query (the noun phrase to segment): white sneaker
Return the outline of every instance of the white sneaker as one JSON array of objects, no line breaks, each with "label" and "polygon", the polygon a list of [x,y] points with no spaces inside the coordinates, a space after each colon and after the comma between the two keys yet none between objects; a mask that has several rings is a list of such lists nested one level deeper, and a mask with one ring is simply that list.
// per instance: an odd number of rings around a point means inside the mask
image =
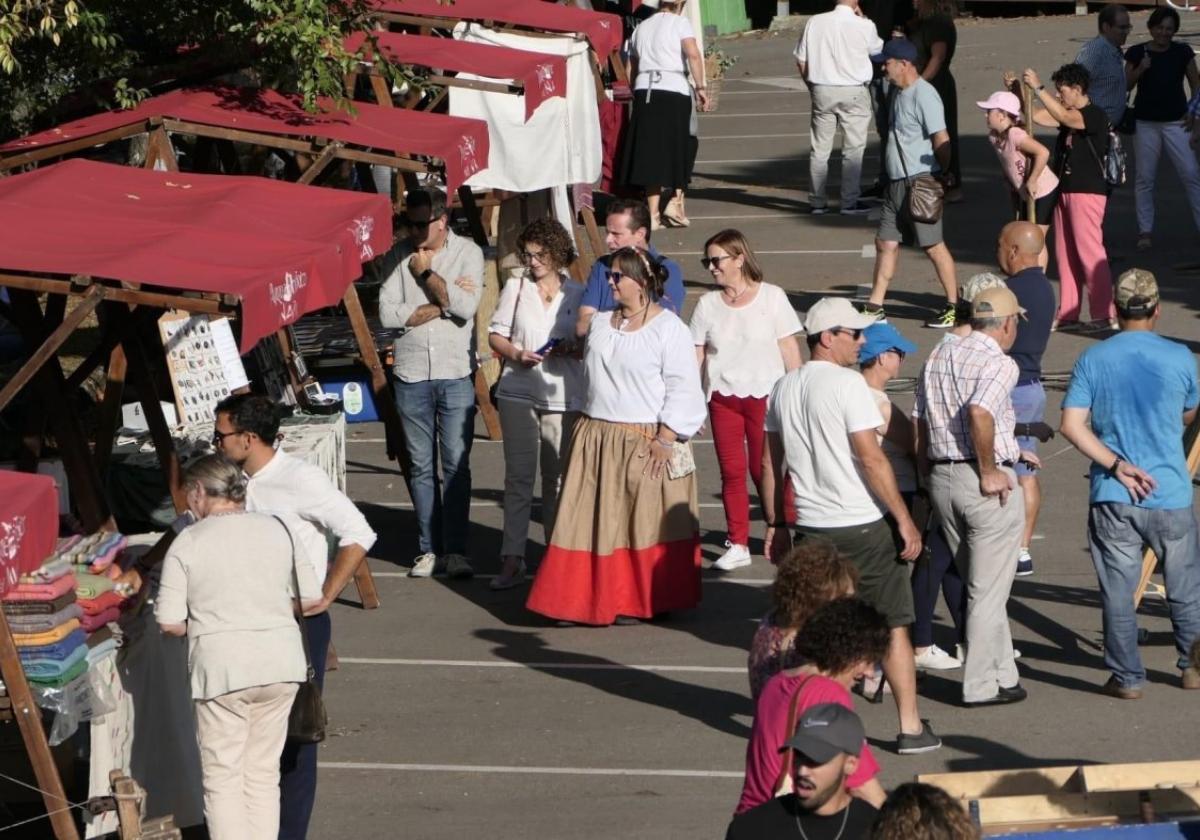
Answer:
[{"label": "white sneaker", "polygon": [[962,661],[946,652],[935,644],[914,655],[916,668],[928,670],[953,670],[962,667]]},{"label": "white sneaker", "polygon": [[729,543],[728,539],[725,543],[727,549],[723,555],[713,563],[712,568],[724,571],[730,571],[752,564],[752,558],[747,546]]},{"label": "white sneaker", "polygon": [[461,555],[455,554],[448,554],[445,559],[446,572],[448,576],[453,579],[468,579],[473,577],[474,571],[467,558]]},{"label": "white sneaker", "polygon": [[439,563],[439,560],[435,553],[430,552],[419,556],[414,562],[414,564],[409,573],[409,577],[426,578],[433,576],[437,572],[442,571],[443,564]]}]

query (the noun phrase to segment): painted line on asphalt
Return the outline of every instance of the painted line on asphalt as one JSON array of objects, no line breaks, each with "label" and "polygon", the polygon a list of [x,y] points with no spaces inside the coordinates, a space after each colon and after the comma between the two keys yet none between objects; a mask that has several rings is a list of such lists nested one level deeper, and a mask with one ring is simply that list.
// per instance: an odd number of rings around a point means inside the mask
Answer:
[{"label": "painted line on asphalt", "polygon": [[623,776],[739,779],[744,777],[744,771],[715,771],[676,769],[600,768],[472,765],[435,764],[411,764],[372,762],[318,762],[318,768],[330,770],[345,770],[419,772],[476,773],[498,774]]},{"label": "painted line on asphalt", "polygon": [[781,219],[804,218],[807,214],[798,211],[790,213],[762,214],[748,214],[714,215],[703,216],[693,215],[689,217],[691,221],[746,220]]},{"label": "painted line on asphalt", "polygon": [[[762,250],[756,249],[755,253],[759,255],[820,255],[824,254],[833,255],[841,255],[850,254],[861,256],[862,248],[857,249],[821,250]],[[669,256],[699,256],[704,252],[698,251],[669,251],[665,250],[660,252]]]},{"label": "painted line on asphalt", "polygon": [[701,666],[648,664],[640,665],[617,663],[527,662],[497,660],[449,660],[359,657],[344,657],[339,654],[338,661],[343,664],[478,668],[500,668],[554,671],[636,671],[674,673],[746,674],[746,666]]},{"label": "painted line on asphalt", "polygon": [[808,132],[802,132],[798,133],[766,134],[738,135],[729,135],[713,136],[705,135],[700,138],[703,141],[736,140],[757,139],[792,138],[802,138],[810,136]]},{"label": "painted line on asphalt", "polygon": [[779,158],[741,159],[705,160],[697,160],[695,166],[717,164],[734,164],[757,163],[772,163],[799,162],[806,159],[802,157],[783,157]]},{"label": "painted line on asphalt", "polygon": [[756,113],[704,113],[698,114],[699,119],[704,120],[723,118],[771,117],[802,116],[807,116],[812,113],[809,111],[800,111],[798,112],[778,112]]},{"label": "painted line on asphalt", "polygon": [[723,87],[719,95],[720,99],[729,96],[752,95],[792,95],[805,92],[787,89],[781,90],[741,90],[735,91],[727,90]]},{"label": "painted line on asphalt", "polygon": [[[370,504],[380,507],[399,509],[413,509],[413,503],[409,502],[371,502]],[[470,507],[475,508],[502,508],[502,502],[495,500],[476,500],[470,502]],[[699,508],[722,508],[724,503],[708,502],[702,502],[697,504]],[[540,508],[541,502],[533,502],[532,506]]]},{"label": "painted line on asphalt", "polygon": [[[718,577],[702,577],[702,583],[734,583],[752,586],[770,586],[775,580],[767,578],[735,578],[722,575]],[[372,570],[372,576],[376,578],[410,578],[409,572],[392,572]],[[472,579],[479,580],[487,580],[494,579],[498,575],[490,574],[475,574]],[[532,579],[535,575],[530,573],[527,578]],[[440,579],[445,576],[440,574],[436,578]],[[419,577],[412,580],[421,580]]]},{"label": "painted line on asphalt", "polygon": [[[345,442],[370,443],[387,443],[386,438],[378,437],[347,437]],[[481,439],[473,441],[473,445],[486,444],[502,444],[502,440]],[[711,438],[692,439],[693,445],[712,445]],[[707,288],[702,290],[692,290],[687,293],[702,294],[709,291]],[[768,252],[759,251],[755,253],[774,253]],[[786,252],[789,253],[800,253],[798,252]],[[701,252],[695,252],[697,255]]]}]

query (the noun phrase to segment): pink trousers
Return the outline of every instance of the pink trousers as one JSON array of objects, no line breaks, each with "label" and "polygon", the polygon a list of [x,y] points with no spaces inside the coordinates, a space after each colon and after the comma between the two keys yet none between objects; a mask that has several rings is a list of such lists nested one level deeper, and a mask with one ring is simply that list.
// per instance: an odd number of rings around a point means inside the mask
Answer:
[{"label": "pink trousers", "polygon": [[1090,320],[1107,320],[1115,317],[1112,277],[1103,241],[1103,222],[1107,199],[1104,195],[1085,193],[1061,193],[1054,214],[1054,245],[1061,287],[1061,296],[1057,316],[1059,322],[1079,321],[1081,317],[1080,288],[1087,286]]}]

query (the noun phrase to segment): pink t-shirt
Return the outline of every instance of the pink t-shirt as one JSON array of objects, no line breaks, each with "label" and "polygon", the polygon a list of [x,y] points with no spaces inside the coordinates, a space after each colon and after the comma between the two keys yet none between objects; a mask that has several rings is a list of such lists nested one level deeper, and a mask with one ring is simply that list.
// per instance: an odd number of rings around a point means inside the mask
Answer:
[{"label": "pink t-shirt", "polygon": [[[827,703],[835,703],[854,710],[851,694],[842,685],[831,679],[818,675],[790,676],[781,672],[768,681],[757,701],[751,737],[747,747],[745,779],[742,794],[735,813],[740,814],[774,798],[774,786],[783,762],[779,749],[791,735],[787,730],[790,703],[797,690],[802,691],[797,707],[797,719],[808,708]],[[876,776],[880,769],[868,745],[864,740],[857,769],[847,780],[847,789],[858,788]]]},{"label": "pink t-shirt", "polygon": [[[1019,145],[1028,135],[1024,129],[1013,125],[1004,135],[988,135],[998,156],[1005,175],[1013,191],[1018,191],[1025,182],[1029,159],[1019,150]],[[1042,171],[1037,187],[1036,198],[1044,198],[1058,187],[1058,177],[1047,167]]]}]

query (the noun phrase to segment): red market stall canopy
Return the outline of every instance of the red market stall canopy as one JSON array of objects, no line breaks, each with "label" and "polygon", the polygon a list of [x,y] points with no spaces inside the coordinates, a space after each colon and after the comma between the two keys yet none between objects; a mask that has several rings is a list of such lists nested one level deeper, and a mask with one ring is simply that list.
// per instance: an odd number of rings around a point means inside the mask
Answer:
[{"label": "red market stall canopy", "polygon": [[55,549],[58,531],[58,497],[54,480],[48,476],[0,470],[0,596],[16,585],[19,576],[37,570]]},{"label": "red market stall canopy", "polygon": [[[0,164],[21,155],[68,144],[81,149],[79,141],[95,138],[97,144],[144,131],[146,122],[157,122],[172,131],[187,132],[191,125],[286,137],[311,137],[393,152],[397,155],[421,155],[440,160],[445,166],[448,193],[453,193],[466,179],[487,166],[489,146],[488,128],[484,121],[356,103],[354,113],[337,109],[330,100],[320,101],[321,113],[306,113],[298,97],[267,90],[212,85],[178,90],[143,101],[133,109],[101,113],[0,145]],[[365,156],[343,149],[336,156],[356,160]]]},{"label": "red market stall canopy", "polygon": [[[336,304],[362,271],[362,262],[386,251],[391,246],[391,205],[387,196],[306,186],[256,177],[190,174],[139,169],[75,159],[0,181],[0,269],[38,274],[79,275],[233,297],[241,304],[241,351],[248,352],[257,341],[315,309]],[[32,278],[3,275],[0,285],[31,288]]]},{"label": "red market stall canopy", "polygon": [[592,11],[536,0],[454,0],[453,5],[445,5],[437,0],[374,0],[374,8],[402,22],[405,16],[482,22],[489,26],[501,24],[549,32],[581,35],[585,36],[598,57],[605,58],[620,48],[623,35],[621,19],[616,15]]},{"label": "red market stall canopy", "polygon": [[[380,31],[373,35],[378,47],[391,62],[472,74],[497,79],[510,79],[520,84],[525,98],[526,120],[545,99],[556,96],[566,97],[566,59],[562,56],[463,42],[447,38]],[[345,40],[347,51],[356,52],[368,41],[365,33],[357,33]],[[363,55],[370,61],[369,44]],[[401,0],[407,7],[408,0]]]}]

